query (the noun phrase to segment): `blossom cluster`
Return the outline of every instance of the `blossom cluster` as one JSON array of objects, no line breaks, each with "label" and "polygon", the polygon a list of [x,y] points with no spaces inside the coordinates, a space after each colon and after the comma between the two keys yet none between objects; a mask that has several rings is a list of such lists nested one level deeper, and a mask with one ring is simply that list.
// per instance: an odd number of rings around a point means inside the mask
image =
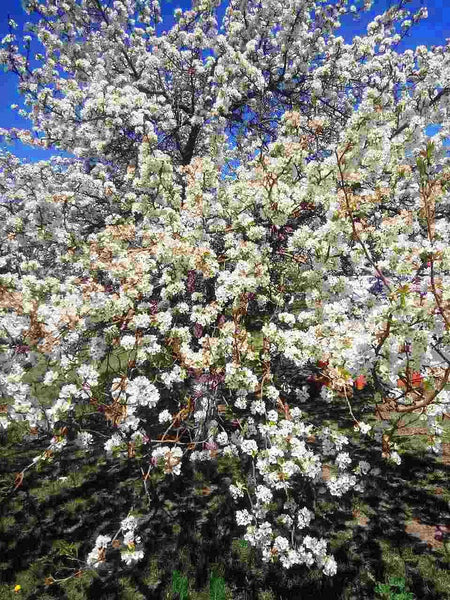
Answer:
[{"label": "blossom cluster", "polygon": [[[319,368],[320,403],[344,402],[355,422],[355,435],[375,435],[384,457],[398,463],[402,458],[382,426],[376,430],[353,414],[352,396],[370,382],[376,387],[378,401],[405,413],[421,410],[434,434],[433,449],[438,452],[443,431],[437,420],[450,410],[446,347],[450,342],[449,234],[445,217],[449,202],[450,169],[442,142],[450,131],[445,96],[434,89],[448,74],[449,46],[430,52],[422,47],[399,55],[389,49],[380,54],[374,48],[381,43],[385,50],[399,40],[390,34],[391,19],[407,13],[391,11],[369,25],[368,35],[346,46],[341,38],[323,36],[346,10],[343,0],[327,12],[314,5],[319,28],[301,31],[296,24],[308,21],[305,3],[264,2],[245,18],[232,1],[224,19],[225,35],[219,34],[213,6],[200,4],[191,15],[182,12],[170,35],[157,36],[150,10],[131,1],[108,7],[100,36],[86,34],[83,4],[66,0],[70,20],[56,19],[50,32],[41,24],[42,41],[50,56],[59,53],[59,66],[76,74],[68,79],[55,76],[55,59],[48,58],[43,68],[23,83],[35,121],[46,138],[81,157],[99,157],[88,170],[81,159],[23,166],[12,155],[1,156],[0,182],[5,195],[21,202],[4,207],[4,263],[0,277],[0,327],[9,342],[2,356],[2,393],[8,400],[0,413],[0,426],[19,420],[53,433],[51,449],[58,452],[66,445],[65,433],[53,431],[61,420],[73,421],[79,406],[104,414],[109,438],[101,442],[108,457],[144,460],[147,472],[182,477],[184,460],[213,461],[221,457],[237,458],[250,478],[236,478],[230,488],[238,526],[247,528],[243,538],[260,549],[263,561],[279,561],[286,568],[315,565],[331,576],[337,567],[324,539],[308,535],[314,516],[301,487],[314,486],[325,496],[338,497],[361,489],[372,465],[354,460],[349,439],[331,427],[313,427],[295,404],[308,400],[306,387],[290,386],[290,376],[276,371],[276,359],[281,357],[299,373],[311,362]],[[129,565],[143,557],[134,521],[129,517],[120,523],[126,548],[121,557]],[[238,106],[257,112],[242,141],[229,148],[225,127],[235,124]],[[328,59],[306,76],[310,114],[296,110],[299,72],[323,51]],[[40,382],[53,401],[46,406],[24,380],[29,370],[44,363],[50,366]],[[10,36],[0,51],[0,61],[21,72],[25,64]],[[100,535],[86,561],[90,567],[105,562],[105,549],[119,540]],[[261,108],[255,98],[284,69],[282,88]],[[396,98],[392,87],[416,76],[416,62],[424,75],[413,91]],[[79,429],[76,442],[88,452],[96,448],[97,432]],[[423,133],[426,121],[443,120],[443,129],[430,143]],[[299,499],[277,516],[272,505],[293,491]],[[125,57],[131,73],[114,76],[117,52]],[[351,81],[357,81],[358,109],[344,93]],[[128,18],[136,9],[145,27],[135,27],[131,37]],[[39,6],[44,21],[55,17],[53,1]],[[256,336],[249,325],[258,310],[262,321]],[[167,73],[167,89],[154,89],[161,72]],[[264,131],[254,123],[272,123],[277,115],[276,129]],[[83,52],[70,40],[87,35]],[[154,424],[165,430],[157,440],[151,439]],[[295,312],[291,304],[302,297],[303,307]],[[414,105],[420,99],[425,106],[419,116]],[[272,49],[263,52],[269,30]],[[200,13],[202,26],[189,24]],[[13,130],[5,136],[29,138]],[[111,47],[120,31],[123,41]],[[182,66],[173,78],[174,63]],[[201,50],[212,50],[205,60]]]},{"label": "blossom cluster", "polygon": [[[138,524],[136,517],[129,515],[120,523],[120,529],[113,539],[109,536],[99,535],[96,540],[94,547],[88,555],[86,561],[87,565],[97,568],[106,562],[106,549],[111,545],[115,548],[121,548],[121,559],[126,565],[130,565],[140,561],[144,557],[144,553],[142,549],[137,549],[141,544],[141,537],[135,535]],[[121,532],[123,536],[122,544],[118,537]]]}]

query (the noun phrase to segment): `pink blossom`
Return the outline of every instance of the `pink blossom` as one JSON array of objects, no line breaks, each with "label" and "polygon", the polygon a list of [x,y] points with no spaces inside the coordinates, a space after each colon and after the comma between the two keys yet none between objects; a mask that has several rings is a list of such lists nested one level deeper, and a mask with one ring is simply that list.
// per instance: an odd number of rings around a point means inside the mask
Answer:
[{"label": "pink blossom", "polygon": [[217,443],[213,442],[204,442],[203,445],[203,449],[208,450],[216,450],[218,447]]},{"label": "pink blossom", "polygon": [[188,293],[193,293],[195,289],[195,279],[196,273],[194,270],[190,270],[188,273],[187,288]]},{"label": "pink blossom", "polygon": [[194,334],[196,338],[201,338],[203,333],[203,327],[200,323],[196,323],[194,326]]},{"label": "pink blossom", "polygon": [[29,346],[25,345],[18,345],[17,347],[16,345],[15,352],[17,354],[23,354],[29,352],[30,348]]},{"label": "pink blossom", "polygon": [[219,328],[225,323],[226,319],[225,314],[224,316],[223,314],[218,317],[218,321],[217,324]]}]

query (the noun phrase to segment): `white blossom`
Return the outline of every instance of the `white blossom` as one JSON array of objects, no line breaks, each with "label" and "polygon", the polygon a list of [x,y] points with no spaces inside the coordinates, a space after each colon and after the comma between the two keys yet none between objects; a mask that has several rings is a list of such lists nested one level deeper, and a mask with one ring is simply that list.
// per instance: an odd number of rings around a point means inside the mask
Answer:
[{"label": "white blossom", "polygon": [[252,515],[249,513],[247,509],[243,509],[245,510],[240,510],[236,512],[236,521],[237,525],[241,526],[245,526],[251,523],[253,519]]},{"label": "white blossom", "polygon": [[297,525],[299,529],[303,529],[306,527],[308,527],[313,517],[313,513],[308,509],[304,507],[298,511],[297,520]]},{"label": "white blossom", "polygon": [[77,440],[79,444],[83,447],[89,447],[93,442],[93,436],[89,432],[83,431],[78,433]]}]

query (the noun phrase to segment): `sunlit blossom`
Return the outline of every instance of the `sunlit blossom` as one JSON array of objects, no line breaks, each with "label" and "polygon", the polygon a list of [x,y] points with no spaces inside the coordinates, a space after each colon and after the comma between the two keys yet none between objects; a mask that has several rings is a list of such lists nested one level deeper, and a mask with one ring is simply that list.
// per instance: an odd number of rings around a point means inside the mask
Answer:
[{"label": "sunlit blossom", "polygon": [[[400,36],[378,38],[379,21],[373,21],[351,46],[315,27],[314,44],[308,27],[297,31],[296,23],[310,23],[310,5],[302,2],[298,10],[270,0],[255,8],[249,42],[247,16],[229,11],[220,34],[214,18],[199,5],[192,8],[195,43],[186,34],[182,10],[170,35],[156,35],[150,50],[147,31],[132,21],[134,3],[111,3],[99,32],[86,33],[90,44],[78,44],[75,61],[71,40],[36,24],[49,57],[57,45],[61,70],[77,69],[69,78],[52,69],[51,59],[40,56],[44,70],[30,68],[20,86],[28,101],[18,115],[31,118],[44,139],[17,128],[0,131],[4,139],[44,147],[52,139],[76,157],[39,164],[23,164],[9,152],[0,156],[1,209],[4,213],[0,327],[10,347],[2,359],[2,393],[12,401],[1,407],[0,426],[19,420],[50,431],[62,419],[71,421],[86,408],[107,421],[109,439],[100,438],[107,456],[132,461],[142,440],[151,441],[143,428],[158,423],[169,437],[152,443],[147,465],[168,477],[181,475],[184,451],[189,460],[205,462],[223,456],[251,466],[247,490],[240,479],[229,486],[230,497],[239,502],[235,523],[247,529],[244,538],[260,550],[264,562],[279,559],[283,567],[318,565],[328,577],[336,574],[336,559],[326,555],[326,541],[306,535],[298,549],[278,530],[294,524],[307,531],[314,513],[305,507],[279,518],[262,505],[295,489],[304,503],[296,477],[321,486],[322,457],[338,470],[322,486],[333,497],[360,490],[362,476],[374,471],[363,461],[353,468],[348,439],[333,428],[312,427],[295,404],[311,400],[311,389],[293,382],[308,369],[310,386],[320,387],[315,403],[352,407],[354,396],[366,392],[375,368],[381,383],[400,397],[409,385],[404,368],[411,367],[410,394],[420,399],[426,383],[443,387],[442,361],[429,350],[446,330],[450,259],[447,220],[435,220],[435,205],[445,204],[444,130],[430,147],[423,131],[427,122],[436,122],[442,109],[436,84],[449,79],[446,61],[423,46],[401,55],[404,69],[393,68],[390,51],[383,54]],[[123,561],[129,566],[144,557],[133,516],[122,519]],[[25,377],[40,358],[57,366],[43,375],[43,384],[54,396],[49,406],[40,403]],[[423,415],[436,437],[430,451],[440,453],[443,430],[435,421],[448,410],[448,392],[442,391]],[[444,172],[432,191],[423,187],[421,167],[408,156],[432,156]],[[0,61],[8,69],[22,74],[25,57],[12,48],[15,33],[3,38]],[[390,90],[414,70],[417,57],[425,74],[400,105]],[[327,63],[311,68],[306,90],[312,99],[293,111],[304,91],[298,80],[298,64],[307,66],[324,50]],[[86,563],[92,567],[104,564],[111,537],[99,535]],[[62,22],[76,22],[74,9],[91,18],[74,0],[61,3]],[[147,27],[158,25],[158,4],[150,11],[139,8],[139,17]],[[259,49],[260,24],[272,32],[270,53]],[[78,428],[77,443],[87,451],[98,437]],[[52,431],[49,452],[62,450],[67,442],[65,435]],[[113,40],[124,22],[134,31],[121,48]],[[178,444],[176,418],[196,442]],[[410,208],[397,215],[386,215],[383,207],[402,204],[406,197]],[[356,109],[349,89],[358,80],[364,92]],[[368,435],[372,426],[353,417],[355,435]],[[261,318],[256,335],[247,324],[257,309]],[[238,146],[228,132],[237,124],[244,129]],[[56,16],[56,7],[40,5],[43,16]],[[401,455],[394,448],[387,458],[400,465]],[[240,113],[251,107],[255,117],[244,122]],[[320,17],[331,31],[337,26],[332,17]],[[384,423],[373,435],[377,443],[383,440]],[[422,263],[428,273],[412,284]],[[48,78],[44,101],[37,91]],[[285,408],[280,414],[273,408],[278,399]],[[421,99],[435,97],[416,112]],[[162,93],[147,91],[157,81]],[[403,408],[415,399],[398,399]],[[270,86],[270,98],[259,94]],[[302,309],[292,309],[301,296]]]}]

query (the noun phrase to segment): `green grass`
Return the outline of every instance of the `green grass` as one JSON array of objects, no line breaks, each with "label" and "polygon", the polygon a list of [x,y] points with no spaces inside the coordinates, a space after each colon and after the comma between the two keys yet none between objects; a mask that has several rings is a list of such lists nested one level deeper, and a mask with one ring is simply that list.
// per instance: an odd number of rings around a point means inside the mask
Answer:
[{"label": "green grass", "polygon": [[413,594],[407,591],[405,587],[405,579],[393,577],[388,580],[390,581],[386,584],[382,584],[380,583],[375,586],[375,591],[377,594],[377,598],[382,598],[382,600],[414,600]]},{"label": "green grass", "polygon": [[167,590],[165,596],[166,600],[171,600],[177,598],[180,600],[233,600],[230,589],[226,586],[223,578],[217,572],[221,570],[219,565],[214,565],[209,578],[209,585],[205,586],[201,591],[197,592],[191,589],[189,577],[176,570],[172,574],[172,585],[171,592]]},{"label": "green grass", "polygon": [[407,572],[411,567],[416,568],[425,582],[430,584],[440,596],[444,600],[450,598],[450,561],[443,550],[438,550],[436,555],[440,555],[447,565],[445,568],[440,568],[437,564],[435,556],[431,555],[421,555],[415,554],[412,548],[404,547],[400,549],[396,548],[390,543],[385,540],[379,540],[379,544],[382,551],[382,557],[386,579],[385,584],[389,583],[390,578],[406,580],[406,584],[408,584]]}]

